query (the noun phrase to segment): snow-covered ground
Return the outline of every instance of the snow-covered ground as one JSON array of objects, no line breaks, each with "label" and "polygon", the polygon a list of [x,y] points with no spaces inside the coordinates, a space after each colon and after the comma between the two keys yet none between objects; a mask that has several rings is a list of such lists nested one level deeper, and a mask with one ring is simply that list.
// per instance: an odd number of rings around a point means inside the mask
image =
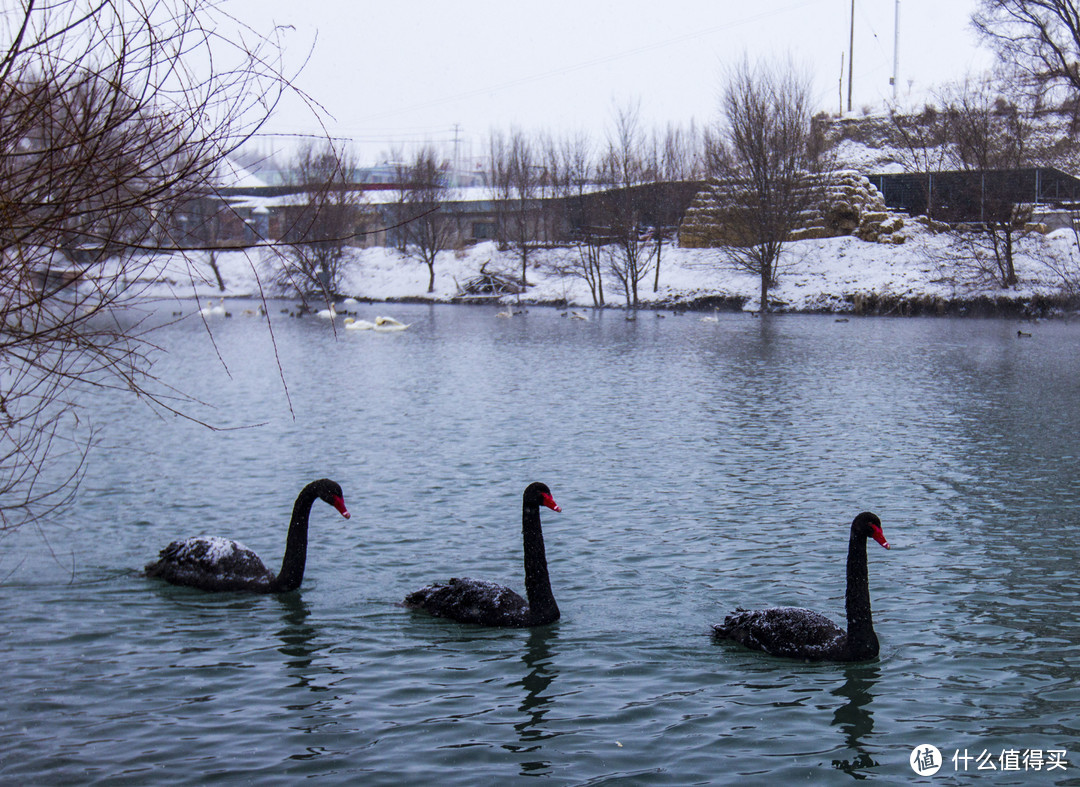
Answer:
[{"label": "snow-covered ground", "polygon": [[[1004,289],[960,263],[949,236],[934,233],[917,224],[909,223],[906,242],[898,246],[870,243],[851,237],[792,242],[784,250],[778,283],[769,296],[789,311],[850,311],[852,299],[863,296],[903,300],[925,299],[968,300],[982,297],[1020,299],[1071,294],[1067,281],[1080,282],[1080,253],[1071,230],[1024,238],[1016,255],[1018,287]],[[340,289],[342,295],[378,301],[410,299],[453,300],[486,262],[488,270],[518,275],[521,267],[513,251],[501,251],[491,242],[463,250],[442,252],[437,259],[434,293],[427,293],[428,273],[425,265],[386,247],[352,251]],[[663,247],[659,288],[654,294],[652,273],[638,286],[641,305],[670,305],[710,297],[745,299],[745,310],[760,308],[758,277],[728,266],[718,250]],[[210,299],[280,294],[270,288],[269,262],[274,257],[268,250],[217,254],[217,263],[227,288],[221,292],[202,254],[172,260],[164,278],[148,288],[148,294],[165,297]],[[593,305],[586,281],[556,272],[577,258],[575,249],[541,249],[532,253],[529,274],[530,288],[522,297],[523,302],[564,302],[575,307]],[[607,306],[623,306],[626,302],[616,278],[608,272],[603,283]]]}]

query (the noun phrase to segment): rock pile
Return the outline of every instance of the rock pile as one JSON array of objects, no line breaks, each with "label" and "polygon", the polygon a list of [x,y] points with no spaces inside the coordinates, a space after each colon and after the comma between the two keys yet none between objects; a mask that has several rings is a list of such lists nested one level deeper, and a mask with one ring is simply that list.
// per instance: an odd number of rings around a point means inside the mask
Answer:
[{"label": "rock pile", "polygon": [[[789,236],[790,241],[852,235],[868,242],[895,244],[904,243],[904,216],[888,210],[880,193],[867,178],[853,171],[846,170],[809,177],[807,189],[816,192],[811,200],[813,206],[799,215],[796,228]],[[680,246],[691,248],[713,247],[732,241],[731,228],[725,228],[725,216],[733,205],[738,205],[744,188],[737,181],[714,179],[694,198],[683,220],[679,235]]]}]

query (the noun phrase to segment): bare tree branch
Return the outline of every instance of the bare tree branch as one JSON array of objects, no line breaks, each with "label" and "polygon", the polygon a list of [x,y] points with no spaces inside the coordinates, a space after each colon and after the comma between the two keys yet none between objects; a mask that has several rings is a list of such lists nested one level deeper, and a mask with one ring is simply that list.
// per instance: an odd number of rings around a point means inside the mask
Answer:
[{"label": "bare tree branch", "polygon": [[230,22],[213,0],[26,0],[0,17],[0,317],[0,530],[42,517],[69,500],[75,491],[95,432],[80,414],[80,397],[95,389],[132,394],[162,411],[193,419],[184,408],[193,401],[155,377],[152,314],[132,308],[158,274],[164,257],[146,253],[180,247],[176,217],[186,204],[216,190],[215,177],[222,159],[256,134],[290,85],[282,70],[280,43]]}]

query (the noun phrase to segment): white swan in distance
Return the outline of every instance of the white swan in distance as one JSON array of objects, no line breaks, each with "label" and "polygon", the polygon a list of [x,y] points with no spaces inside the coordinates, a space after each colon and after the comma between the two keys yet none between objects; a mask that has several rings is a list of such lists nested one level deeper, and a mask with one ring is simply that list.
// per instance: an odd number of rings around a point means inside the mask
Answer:
[{"label": "white swan in distance", "polygon": [[336,311],[333,305],[330,305],[329,308],[323,309],[316,313],[318,317],[325,319],[334,319],[337,315]]},{"label": "white swan in distance", "polygon": [[405,324],[391,317],[377,316],[375,321],[374,330],[377,332],[387,332],[402,331],[408,328],[412,324]]},{"label": "white swan in distance", "polygon": [[376,328],[375,323],[367,320],[357,319],[348,316],[344,321],[344,327],[348,330],[370,330]]},{"label": "white swan in distance", "polygon": [[214,306],[206,306],[200,309],[200,314],[205,317],[217,317],[226,315],[226,310],[224,306],[224,299],[221,298],[218,305]]}]

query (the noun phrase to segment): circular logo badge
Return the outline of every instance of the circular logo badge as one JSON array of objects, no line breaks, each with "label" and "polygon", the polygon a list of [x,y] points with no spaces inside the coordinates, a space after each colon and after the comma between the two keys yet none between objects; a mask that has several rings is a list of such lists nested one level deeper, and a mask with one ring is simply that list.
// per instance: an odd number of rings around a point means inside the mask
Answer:
[{"label": "circular logo badge", "polygon": [[942,764],[942,759],[940,751],[934,746],[929,744],[924,744],[915,747],[912,751],[909,760],[911,766],[915,773],[921,776],[929,776],[935,774],[940,768]]}]

